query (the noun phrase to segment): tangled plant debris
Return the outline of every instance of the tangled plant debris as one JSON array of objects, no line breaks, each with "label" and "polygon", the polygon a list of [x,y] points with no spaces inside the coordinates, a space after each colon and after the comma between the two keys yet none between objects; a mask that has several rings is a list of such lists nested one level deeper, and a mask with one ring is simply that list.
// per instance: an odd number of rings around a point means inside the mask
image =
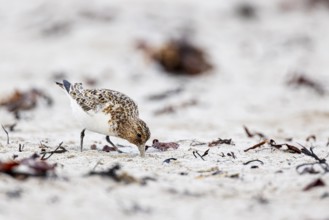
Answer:
[{"label": "tangled plant debris", "polygon": [[308,191],[316,187],[321,187],[326,186],[325,182],[321,179],[319,178],[315,180],[310,183],[304,187],[303,191]]},{"label": "tangled plant debris", "polygon": [[[316,174],[321,172],[322,171],[324,173],[328,173],[329,171],[329,165],[326,161],[326,159],[320,159],[314,152],[312,146],[309,150],[305,147],[301,145],[302,147],[301,152],[306,155],[315,159],[316,161],[317,162],[309,163],[305,163],[301,164],[296,167],[296,171],[300,174],[306,174],[304,173],[311,174]],[[315,168],[317,167],[321,168],[321,171],[318,169]]]},{"label": "tangled plant debris", "polygon": [[25,92],[24,92],[17,90],[11,95],[7,98],[1,100],[0,103],[0,107],[5,107],[8,111],[13,113],[15,115],[16,119],[20,119],[19,113],[22,111],[27,111],[33,109],[37,106],[41,99],[45,100],[47,106],[51,106],[53,102],[52,98],[51,98],[39,89],[38,89],[33,88],[29,90]]},{"label": "tangled plant debris", "polygon": [[323,85],[316,81],[310,78],[304,74],[300,73],[297,73],[293,75],[290,80],[288,80],[287,84],[290,86],[297,88],[302,87],[309,88],[316,92],[317,94],[322,95],[326,94],[326,90],[324,89]]},{"label": "tangled plant debris", "polygon": [[300,154],[301,152],[302,151],[298,148],[290,144],[285,143],[283,144],[276,144],[276,142],[272,139],[268,140],[265,140],[258,143],[244,150],[244,152],[246,152],[250,150],[258,148],[266,144],[277,149],[282,149],[283,146],[286,146],[287,148],[287,152],[291,153],[295,153]]},{"label": "tangled plant debris", "polygon": [[149,181],[155,181],[155,179],[151,177],[146,177],[139,179],[136,178],[127,173],[122,171],[122,169],[121,165],[117,164],[116,164],[112,166],[112,167],[105,171],[95,171],[93,170],[89,172],[87,176],[97,176],[106,177],[110,178],[116,182],[120,182],[125,184],[138,183],[142,185],[144,185]]},{"label": "tangled plant debris", "polygon": [[104,145],[102,149],[102,151],[109,152],[116,151],[118,150],[114,148],[114,147],[106,145]]},{"label": "tangled plant debris", "polygon": [[138,47],[143,50],[154,60],[167,72],[173,74],[179,75],[183,74],[188,75],[198,75],[207,71],[211,70],[213,67],[207,59],[204,50],[194,45],[186,39],[182,39],[178,40],[171,40],[167,42],[161,47],[156,49],[149,46],[144,42],[139,43]]},{"label": "tangled plant debris", "polygon": [[46,162],[39,159],[40,156],[37,154],[33,154],[32,156],[19,160],[12,160],[5,162],[0,161],[0,173],[4,173],[9,175],[17,179],[25,179],[29,177],[46,177],[51,175],[55,175],[55,170],[56,164],[50,164]]},{"label": "tangled plant debris", "polygon": [[234,145],[233,141],[231,140],[233,139],[224,139],[218,138],[218,139],[208,143],[208,147],[212,147],[224,144],[230,145]]},{"label": "tangled plant debris", "polygon": [[[53,154],[59,154],[67,152],[67,150],[62,146],[63,142],[61,142],[55,150],[51,151],[47,151],[43,150],[46,148],[42,148],[42,149],[41,156],[42,154],[41,160],[46,160],[50,158]],[[49,148],[48,146],[45,147]]]},{"label": "tangled plant debris", "polygon": [[202,155],[196,150],[192,152],[194,157],[197,158],[199,157],[200,158],[203,160],[205,160],[204,157],[207,156],[210,149],[207,149]]},{"label": "tangled plant debris", "polygon": [[151,147],[152,147],[161,151],[167,151],[169,149],[178,149],[179,145],[178,143],[174,142],[161,142],[157,139],[154,139],[152,143],[152,146],[146,146],[146,149],[150,148]]}]

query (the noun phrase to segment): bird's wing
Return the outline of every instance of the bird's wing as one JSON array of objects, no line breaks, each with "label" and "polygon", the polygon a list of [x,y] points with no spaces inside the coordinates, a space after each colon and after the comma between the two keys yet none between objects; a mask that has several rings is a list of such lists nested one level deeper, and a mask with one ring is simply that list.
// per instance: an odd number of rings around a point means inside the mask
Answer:
[{"label": "bird's wing", "polygon": [[109,113],[118,112],[121,119],[122,118],[131,117],[135,117],[139,115],[138,108],[137,104],[131,99],[127,96],[119,92],[113,90],[105,89],[83,89],[80,94],[70,95],[74,98],[84,111],[89,112],[97,112],[102,111],[105,113]]}]

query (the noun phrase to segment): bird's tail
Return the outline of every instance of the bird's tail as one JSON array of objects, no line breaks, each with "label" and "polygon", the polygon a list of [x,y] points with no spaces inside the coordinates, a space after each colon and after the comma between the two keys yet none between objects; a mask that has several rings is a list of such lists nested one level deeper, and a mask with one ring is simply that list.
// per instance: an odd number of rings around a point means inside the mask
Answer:
[{"label": "bird's tail", "polygon": [[63,80],[63,83],[57,82],[55,83],[58,85],[62,88],[65,89],[69,94],[71,90],[71,83],[66,80]]}]

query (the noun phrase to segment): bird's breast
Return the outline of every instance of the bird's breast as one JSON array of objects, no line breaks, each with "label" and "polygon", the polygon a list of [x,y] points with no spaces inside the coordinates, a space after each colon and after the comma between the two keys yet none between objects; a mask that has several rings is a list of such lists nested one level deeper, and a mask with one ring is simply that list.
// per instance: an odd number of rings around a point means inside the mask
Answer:
[{"label": "bird's breast", "polygon": [[71,104],[73,113],[78,122],[80,122],[81,125],[88,130],[103,134],[105,135],[116,136],[116,128],[115,124],[111,123],[108,122],[110,122],[112,117],[110,113],[105,113],[101,111],[95,111],[91,110],[87,112],[82,109],[75,101],[76,100],[72,100]]}]

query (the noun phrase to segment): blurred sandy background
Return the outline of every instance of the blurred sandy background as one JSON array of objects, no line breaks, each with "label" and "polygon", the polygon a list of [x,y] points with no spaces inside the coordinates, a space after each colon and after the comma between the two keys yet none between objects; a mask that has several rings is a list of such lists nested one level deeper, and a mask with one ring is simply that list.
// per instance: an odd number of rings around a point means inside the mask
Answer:
[{"label": "blurred sandy background", "polygon": [[[63,140],[69,153],[52,157],[51,162],[60,164],[57,170],[59,176],[70,180],[45,181],[33,179],[21,182],[0,174],[0,215],[5,219],[62,219],[116,218],[199,219],[211,218],[298,219],[328,219],[328,198],[320,199],[327,191],[325,187],[308,193],[302,192],[302,188],[316,176],[311,175],[301,176],[296,173],[295,166],[310,159],[302,155],[296,156],[268,149],[247,154],[242,151],[259,140],[249,140],[243,130],[244,124],[278,139],[293,137],[294,141],[309,146],[314,145],[322,157],[328,156],[327,141],[329,137],[328,125],[329,119],[328,89],[329,73],[329,3],[325,0],[229,1],[168,0],[164,1],[139,0],[55,1],[30,0],[26,1],[0,1],[0,100],[4,100],[16,90],[25,91],[35,87],[53,99],[53,105],[47,106],[42,99],[34,110],[22,112],[20,121],[4,107],[0,107],[0,123],[6,125],[17,123],[15,132],[10,133],[11,143],[6,145],[6,134],[0,130],[0,162],[9,159],[15,154],[19,143],[25,143],[25,150],[19,154],[19,159],[38,151],[40,141],[54,147]],[[149,146],[154,138],[164,141],[182,141],[179,149],[165,152],[151,150],[145,161],[137,156],[137,148],[127,147],[125,155],[89,150],[92,143],[101,148],[105,143],[104,136],[86,132],[86,152],[78,152],[80,126],[73,119],[66,95],[53,83],[62,79],[83,83],[90,88],[108,88],[124,92],[138,103],[141,117],[148,123],[152,133]],[[167,72],[141,45],[157,51],[173,40],[186,40],[204,52],[204,57],[213,67],[202,73],[192,76],[185,72]],[[106,169],[116,162],[122,164],[126,171],[139,177],[147,175],[159,179],[150,186],[129,185],[124,186],[96,177],[88,179],[81,177],[92,169],[99,159],[103,162],[98,169]],[[217,138],[232,138],[235,143],[234,147],[225,145],[211,148],[208,161],[194,160],[192,150],[206,151],[206,146],[191,147],[192,139],[207,142]],[[230,174],[240,173],[240,178],[199,176],[203,171],[214,167]],[[241,164],[247,160],[261,158],[266,160],[265,167],[256,171],[248,169]],[[22,195],[17,199],[8,198],[7,191],[22,190]],[[178,158],[178,162],[163,167],[162,161],[170,157]],[[219,154],[234,151],[238,159],[221,158]],[[316,86],[298,82],[300,76],[309,79]],[[311,144],[304,139],[312,134],[316,135],[316,141]],[[162,99],[151,99],[156,95],[167,94],[171,94]],[[129,143],[114,137],[114,142],[125,145]],[[264,197],[268,201],[265,206],[259,199]],[[326,175],[316,174],[329,183]],[[285,170],[281,176],[274,173],[278,170]],[[180,172],[190,172],[188,176],[180,176]]]}]

